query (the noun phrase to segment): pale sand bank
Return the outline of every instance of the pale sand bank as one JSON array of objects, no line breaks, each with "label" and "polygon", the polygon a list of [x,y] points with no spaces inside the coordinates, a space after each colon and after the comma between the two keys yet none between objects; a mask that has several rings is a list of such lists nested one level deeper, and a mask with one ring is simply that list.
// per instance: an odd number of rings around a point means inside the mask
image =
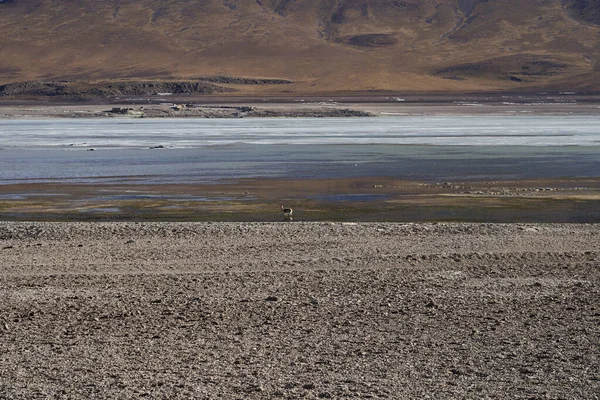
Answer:
[{"label": "pale sand bank", "polygon": [[[572,115],[593,116],[600,116],[600,100],[577,102],[513,102],[496,99],[488,102],[451,100],[425,102],[363,101],[343,101],[327,100],[302,102],[296,101],[281,102],[269,101],[231,102],[236,99],[225,99],[225,103],[206,103],[206,98],[197,103],[197,99],[166,99],[162,102],[141,99],[137,102],[97,104],[90,103],[72,104],[23,102],[19,105],[0,101],[0,119],[71,118],[230,118],[325,117],[382,117],[405,116],[449,116],[453,115],[476,116],[480,115],[497,116],[568,116]],[[120,112],[110,112],[114,109],[120,109]]]},{"label": "pale sand bank", "polygon": [[598,225],[536,224],[246,223],[0,223],[0,398],[22,399],[39,398],[301,398],[593,398],[600,390],[600,230]]}]

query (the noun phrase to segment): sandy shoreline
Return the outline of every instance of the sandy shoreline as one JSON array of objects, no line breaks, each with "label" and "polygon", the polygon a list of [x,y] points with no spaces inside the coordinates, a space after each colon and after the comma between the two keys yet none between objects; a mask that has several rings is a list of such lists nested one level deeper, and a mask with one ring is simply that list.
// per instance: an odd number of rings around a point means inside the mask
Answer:
[{"label": "sandy shoreline", "polygon": [[[600,115],[600,104],[542,104],[538,105],[526,104],[497,104],[493,105],[477,104],[450,105],[412,104],[374,104],[364,103],[332,104],[311,103],[303,105],[271,104],[244,104],[244,107],[251,107],[254,111],[250,114],[241,113],[235,108],[221,108],[217,105],[207,108],[201,106],[188,108],[180,111],[174,111],[170,102],[164,105],[141,106],[125,104],[107,105],[65,106],[0,106],[0,117],[5,119],[30,118],[42,119],[47,118],[213,118],[254,118],[303,117],[307,118],[324,117],[377,117],[410,116],[488,115],[492,116],[529,115],[545,116]],[[108,112],[114,107],[126,110],[130,109],[129,114],[119,114]]]},{"label": "sandy shoreline", "polygon": [[[528,93],[477,93],[457,94],[389,93],[391,94],[303,95],[237,96],[233,95],[181,96],[136,96],[129,98],[105,98],[82,101],[64,99],[22,98],[0,98],[0,118],[137,118],[141,117],[156,118],[233,118],[274,117],[361,117],[476,115],[533,115],[546,116],[581,115],[600,115],[600,94]],[[122,109],[111,114],[111,109]]]},{"label": "sandy shoreline", "polygon": [[597,225],[555,224],[235,223],[0,223],[0,360],[0,397],[19,399],[46,397],[91,398],[131,397],[206,398],[426,398],[594,398],[600,387],[600,320],[600,231]]}]

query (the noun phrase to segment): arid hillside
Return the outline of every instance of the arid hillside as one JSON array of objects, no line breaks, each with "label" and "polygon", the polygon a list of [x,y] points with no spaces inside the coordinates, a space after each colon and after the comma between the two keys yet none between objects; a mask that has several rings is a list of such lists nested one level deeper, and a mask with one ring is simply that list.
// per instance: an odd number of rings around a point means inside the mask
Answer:
[{"label": "arid hillside", "polygon": [[246,93],[303,93],[357,91],[459,91],[600,90],[600,2],[593,0],[188,0],[80,0],[2,0],[0,6],[0,85],[28,81],[151,81],[188,82],[204,78],[221,77],[220,88]]}]

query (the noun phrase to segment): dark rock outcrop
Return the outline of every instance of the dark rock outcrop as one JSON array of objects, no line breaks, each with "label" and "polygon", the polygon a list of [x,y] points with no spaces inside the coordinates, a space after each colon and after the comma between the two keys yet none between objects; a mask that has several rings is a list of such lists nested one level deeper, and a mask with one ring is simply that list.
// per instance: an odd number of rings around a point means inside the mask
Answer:
[{"label": "dark rock outcrop", "polygon": [[391,46],[397,43],[397,39],[391,34],[372,33],[368,34],[356,35],[348,37],[342,39],[342,42],[353,46],[360,47],[380,47]]},{"label": "dark rock outcrop", "polygon": [[563,6],[568,13],[569,11],[570,16],[579,21],[600,25],[600,1],[596,0],[562,0]]},{"label": "dark rock outcrop", "polygon": [[221,84],[230,84],[253,85],[275,85],[292,84],[293,81],[282,79],[253,78],[245,78],[225,76],[215,76],[211,77],[202,77],[196,78],[201,81],[214,83]]},{"label": "dark rock outcrop", "polygon": [[204,82],[190,81],[165,81],[117,82],[107,83],[103,82],[95,83],[90,83],[67,81],[52,81],[48,82],[38,81],[28,81],[26,82],[13,83],[0,86],[0,96],[56,96],[90,98],[101,98],[119,96],[151,96],[161,93],[184,94],[206,94],[232,92],[234,89],[219,86]]},{"label": "dark rock outcrop", "polygon": [[532,55],[522,55],[497,58],[470,63],[459,64],[450,66],[434,71],[434,74],[442,77],[446,79],[461,80],[472,78],[482,78],[507,79],[511,81],[520,82],[530,79],[558,76],[568,72],[570,65],[566,63],[547,57],[540,57]]}]

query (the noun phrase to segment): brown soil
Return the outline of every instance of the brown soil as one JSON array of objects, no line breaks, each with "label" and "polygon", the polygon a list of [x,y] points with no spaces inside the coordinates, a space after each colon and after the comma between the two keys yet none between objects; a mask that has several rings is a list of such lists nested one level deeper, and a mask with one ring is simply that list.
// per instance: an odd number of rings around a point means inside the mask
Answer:
[{"label": "brown soil", "polygon": [[[444,91],[448,92],[504,90],[509,91],[555,90],[568,91],[599,90],[600,31],[598,2],[590,0],[534,1],[508,0],[485,1],[479,0],[401,0],[340,1],[326,0],[285,1],[279,0],[208,0],[194,2],[147,0],[144,4],[129,0],[108,0],[76,3],[66,0],[0,1],[1,50],[0,84],[30,81],[110,80],[117,82],[129,79],[183,81],[199,77],[223,76],[241,78],[239,91],[247,94],[316,93],[326,91],[342,94],[348,91]],[[459,81],[434,72],[450,68],[464,68],[469,65],[484,68],[479,74],[461,73]],[[524,76],[514,74],[545,60],[562,67]],[[255,85],[256,81],[291,81],[286,85]]]},{"label": "brown soil", "polygon": [[0,223],[0,399],[55,398],[238,398],[257,399],[286,398],[552,398],[593,399],[600,390],[600,322],[600,231],[596,225],[574,225],[263,223]]}]

